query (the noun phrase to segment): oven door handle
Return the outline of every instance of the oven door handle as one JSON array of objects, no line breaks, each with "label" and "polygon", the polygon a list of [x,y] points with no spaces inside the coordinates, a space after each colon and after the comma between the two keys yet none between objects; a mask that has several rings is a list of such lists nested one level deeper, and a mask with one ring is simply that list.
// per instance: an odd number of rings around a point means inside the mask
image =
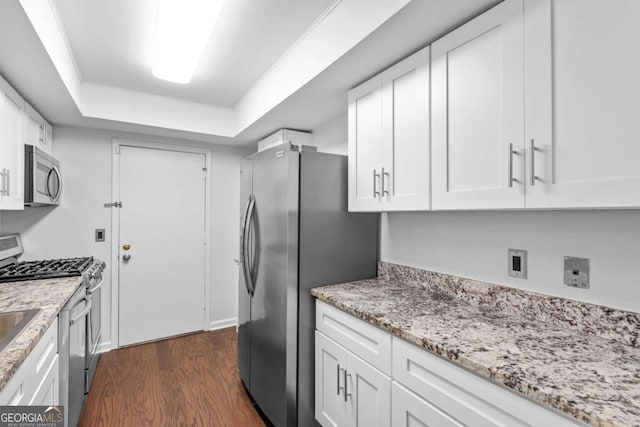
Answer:
[{"label": "oven door handle", "polygon": [[[89,312],[91,310],[92,304],[91,300],[89,296],[85,296],[76,306],[78,305],[83,301],[85,301],[86,305],[84,309],[77,315],[71,319],[70,320],[70,325],[72,325],[78,321],[79,320],[85,317]],[[73,308],[70,310],[73,311]]]},{"label": "oven door handle", "polygon": [[101,279],[97,285],[92,288],[91,288],[86,292],[90,295],[101,288],[105,280],[104,276],[101,276]]}]

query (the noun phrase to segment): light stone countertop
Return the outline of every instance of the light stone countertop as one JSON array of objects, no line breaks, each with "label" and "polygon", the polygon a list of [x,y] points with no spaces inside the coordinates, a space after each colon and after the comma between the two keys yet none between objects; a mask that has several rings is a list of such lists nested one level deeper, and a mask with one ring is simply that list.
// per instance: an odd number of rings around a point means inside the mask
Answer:
[{"label": "light stone countertop", "polygon": [[54,320],[60,311],[82,283],[82,276],[75,277],[47,279],[27,281],[0,283],[0,312],[8,312],[29,309],[42,309],[0,354],[0,392],[27,357]]},{"label": "light stone countertop", "polygon": [[312,290],[312,295],[323,301],[481,375],[593,426],[640,426],[640,314],[557,298],[443,274],[380,262],[378,279],[374,279],[320,287]]}]

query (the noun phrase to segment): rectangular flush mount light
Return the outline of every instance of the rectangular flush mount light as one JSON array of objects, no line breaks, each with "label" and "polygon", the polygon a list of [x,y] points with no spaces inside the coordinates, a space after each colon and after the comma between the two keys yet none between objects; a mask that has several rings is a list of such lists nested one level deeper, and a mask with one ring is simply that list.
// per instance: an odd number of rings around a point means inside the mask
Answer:
[{"label": "rectangular flush mount light", "polygon": [[155,44],[154,61],[152,69],[153,75],[160,79],[183,84],[189,83],[198,64],[216,21],[225,0],[159,0],[158,20]]}]

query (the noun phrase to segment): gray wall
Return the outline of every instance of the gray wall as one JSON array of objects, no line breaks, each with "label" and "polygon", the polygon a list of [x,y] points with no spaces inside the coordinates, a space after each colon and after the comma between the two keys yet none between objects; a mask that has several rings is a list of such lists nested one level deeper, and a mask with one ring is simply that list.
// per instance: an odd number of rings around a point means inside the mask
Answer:
[{"label": "gray wall", "polygon": [[[500,212],[424,212],[383,214],[381,219],[380,248],[380,260],[452,274],[542,293],[640,312],[640,272],[635,270],[640,263],[640,210],[610,211],[522,211]],[[563,259],[565,255],[591,258],[591,288],[587,290],[565,287],[563,283]],[[313,132],[320,148],[327,147],[333,152],[346,153],[347,129],[347,117],[344,115]],[[529,272],[527,280],[509,278],[507,274],[507,248],[528,250]]]},{"label": "gray wall", "polygon": [[[112,138],[118,138],[185,145],[182,141],[139,135],[70,127],[55,127],[54,154],[60,161],[64,179],[64,189],[60,205],[55,208],[28,208],[23,211],[3,212],[0,233],[22,233],[25,252],[23,259],[52,258],[92,255],[108,262],[110,258],[111,242],[111,209],[102,206],[111,199],[111,160]],[[194,143],[188,145],[212,149],[212,227],[210,323],[211,328],[235,325],[237,312],[237,267],[233,261],[238,252],[239,208],[239,169],[241,159],[254,150],[242,149]],[[108,347],[110,340],[111,291],[110,286],[111,266],[107,267],[103,296],[103,340]],[[94,228],[106,228],[106,243],[94,243]]]}]

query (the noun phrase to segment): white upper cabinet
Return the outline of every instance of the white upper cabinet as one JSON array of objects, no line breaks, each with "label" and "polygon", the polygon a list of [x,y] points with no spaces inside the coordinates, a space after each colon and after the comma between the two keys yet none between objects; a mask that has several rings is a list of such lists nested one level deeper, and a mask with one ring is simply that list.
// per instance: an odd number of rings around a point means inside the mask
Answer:
[{"label": "white upper cabinet", "polygon": [[0,76],[0,210],[19,210],[24,208],[24,175],[24,161],[23,126],[25,103],[18,93]]},{"label": "white upper cabinet", "polygon": [[525,8],[526,141],[529,152],[526,195],[526,206],[530,208],[579,208],[640,207],[640,148],[637,125],[640,114],[640,58],[638,54],[640,3],[636,0],[527,0]]},{"label": "white upper cabinet", "polygon": [[348,176],[349,211],[374,211],[381,210],[380,194],[380,169],[382,161],[382,97],[381,88],[382,76],[380,75],[371,79],[349,92],[348,97]]},{"label": "white upper cabinet", "polygon": [[34,109],[29,104],[25,104],[25,136],[24,143],[35,146],[41,149],[47,153],[52,155],[52,126]]},{"label": "white upper cabinet", "polygon": [[523,0],[507,0],[445,36],[432,44],[432,142],[433,146],[432,209],[475,209],[524,208],[524,155]]},{"label": "white upper cabinet", "polygon": [[429,118],[430,114],[430,48],[426,47],[349,92],[349,211],[383,211],[426,210],[430,209],[430,162],[429,158],[430,142]]}]

